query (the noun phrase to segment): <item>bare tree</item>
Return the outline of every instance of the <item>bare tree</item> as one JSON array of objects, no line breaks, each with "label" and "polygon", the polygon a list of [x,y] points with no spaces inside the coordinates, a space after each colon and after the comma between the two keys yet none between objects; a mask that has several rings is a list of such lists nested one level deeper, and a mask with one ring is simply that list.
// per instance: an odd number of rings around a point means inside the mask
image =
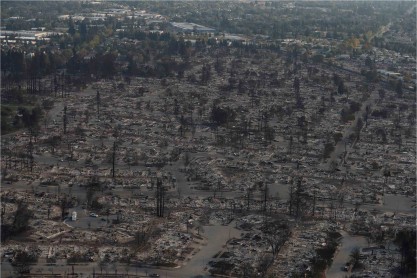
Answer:
[{"label": "bare tree", "polygon": [[115,168],[116,152],[116,142],[114,142],[113,145],[112,160],[112,177],[114,180],[115,176]]},{"label": "bare tree", "polygon": [[273,264],[274,258],[271,254],[264,254],[260,256],[259,257],[257,263],[258,266],[257,267],[259,274],[260,272],[260,277],[265,277],[266,274],[270,266]]},{"label": "bare tree", "polygon": [[288,239],[289,238],[291,233],[290,228],[286,222],[286,221],[282,219],[279,219],[274,221],[263,227],[264,236],[266,241],[267,241],[271,248],[271,251],[274,258],[277,255],[281,248]]},{"label": "bare tree", "polygon": [[100,94],[99,90],[97,90],[96,97],[97,113],[97,117],[99,117],[100,113],[100,106],[101,102],[100,98]]},{"label": "bare tree", "polygon": [[158,217],[162,217],[164,216],[165,202],[165,190],[163,186],[162,181],[159,177],[157,180],[156,200],[156,205],[157,215]]},{"label": "bare tree", "polygon": [[[311,198],[306,191],[301,179],[302,178],[299,178],[295,186],[293,185],[290,186],[289,214],[294,216],[298,218],[304,216],[307,211],[309,211],[311,205]],[[314,203],[314,195],[313,197],[313,201],[312,203]]]},{"label": "bare tree", "polygon": [[63,124],[64,134],[66,134],[67,128],[68,119],[67,118],[67,106],[64,106],[64,111],[63,120]]}]

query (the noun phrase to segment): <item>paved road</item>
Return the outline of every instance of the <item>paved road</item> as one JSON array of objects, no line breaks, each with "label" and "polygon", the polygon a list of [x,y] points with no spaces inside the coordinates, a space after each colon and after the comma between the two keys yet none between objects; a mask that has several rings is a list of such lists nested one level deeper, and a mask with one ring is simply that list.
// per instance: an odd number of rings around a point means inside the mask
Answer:
[{"label": "paved road", "polygon": [[351,236],[343,230],[341,233],[343,237],[341,245],[336,252],[336,254],[334,257],[333,262],[331,266],[326,273],[326,278],[342,278],[346,277],[347,273],[348,272],[342,271],[342,267],[350,260],[350,254],[352,250],[356,247],[360,248],[367,246],[367,242],[366,237],[360,236]]},{"label": "paved road", "polygon": [[[369,97],[366,101],[362,103],[361,109],[355,113],[355,119],[350,125],[346,127],[343,133],[343,137],[336,145],[334,150],[331,154],[326,167],[330,168],[330,162],[335,161],[339,167],[343,165],[347,159],[350,151],[353,148],[356,141],[348,143],[348,139],[350,135],[355,133],[355,131],[358,119],[362,117],[366,111],[366,107],[369,106],[370,110],[369,114],[371,114],[372,110],[375,106],[378,98],[378,90],[375,88],[371,93]],[[361,130],[366,127],[364,122]],[[343,160],[343,156],[346,149],[346,154]]]},{"label": "paved road", "polygon": [[207,238],[207,245],[203,246],[199,252],[188,261],[186,265],[178,269],[167,271],[159,270],[155,272],[160,274],[162,278],[164,274],[169,275],[166,277],[191,277],[201,275],[204,277],[209,277],[208,272],[204,270],[207,264],[216,253],[223,249],[225,244],[229,238],[240,238],[240,231],[234,228],[234,221],[230,225],[226,226],[217,225],[215,226],[204,226],[204,234]]}]

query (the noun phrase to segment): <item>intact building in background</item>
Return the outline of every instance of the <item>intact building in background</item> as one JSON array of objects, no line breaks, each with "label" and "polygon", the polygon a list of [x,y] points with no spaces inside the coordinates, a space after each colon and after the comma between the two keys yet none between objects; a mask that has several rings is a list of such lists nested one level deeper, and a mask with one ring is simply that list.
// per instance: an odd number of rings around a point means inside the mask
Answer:
[{"label": "intact building in background", "polygon": [[215,29],[208,27],[207,27],[193,23],[183,22],[171,22],[171,26],[173,31],[187,33],[192,33],[190,32],[197,33],[214,33],[215,31]]}]

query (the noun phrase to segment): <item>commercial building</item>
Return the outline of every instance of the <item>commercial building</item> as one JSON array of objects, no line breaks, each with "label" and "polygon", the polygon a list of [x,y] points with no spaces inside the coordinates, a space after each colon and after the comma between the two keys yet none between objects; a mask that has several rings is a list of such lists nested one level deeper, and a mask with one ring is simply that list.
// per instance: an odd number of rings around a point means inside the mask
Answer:
[{"label": "commercial building", "polygon": [[215,32],[215,29],[208,27],[207,27],[193,23],[183,22],[171,22],[172,29],[175,30],[173,31],[188,33],[186,32],[203,33],[211,33]]}]

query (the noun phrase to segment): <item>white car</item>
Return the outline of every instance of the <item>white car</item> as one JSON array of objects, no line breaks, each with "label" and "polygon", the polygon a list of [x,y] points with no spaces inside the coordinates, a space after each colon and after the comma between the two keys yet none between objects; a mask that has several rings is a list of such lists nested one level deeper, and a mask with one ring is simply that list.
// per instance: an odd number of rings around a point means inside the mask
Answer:
[{"label": "white car", "polygon": [[98,214],[94,213],[90,213],[90,216],[93,217],[97,218],[98,216]]}]

